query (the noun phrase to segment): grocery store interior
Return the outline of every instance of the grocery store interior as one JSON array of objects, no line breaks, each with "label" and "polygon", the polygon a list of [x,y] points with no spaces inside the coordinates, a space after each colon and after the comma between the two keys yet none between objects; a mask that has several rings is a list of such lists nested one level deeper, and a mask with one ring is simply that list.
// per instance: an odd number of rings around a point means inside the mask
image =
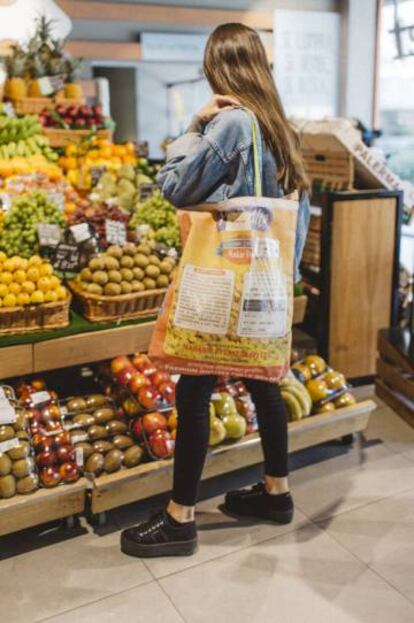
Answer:
[{"label": "grocery store interior", "polygon": [[[236,616],[240,623],[413,623],[414,615],[414,0],[0,0],[0,614],[7,623],[166,623],[227,623]],[[130,557],[120,550],[121,531],[138,525],[170,502],[175,442],[181,420],[176,408],[177,373],[187,370],[198,351],[197,370],[203,371],[229,336],[204,315],[203,331],[177,320],[192,305],[201,323],[196,294],[186,291],[182,257],[184,221],[156,183],[172,142],[186,132],[194,133],[194,117],[213,95],[202,65],[207,41],[216,26],[238,22],[258,31],[289,122],[296,133],[310,189],[310,219],[299,268],[301,276],[281,302],[292,325],[292,348],[285,347],[290,324],[273,344],[284,344],[286,360],[278,359],[280,393],[288,419],[289,485],[296,509],[290,524],[226,513],[225,493],[257,484],[263,478],[263,459],[256,408],[235,358],[221,368],[209,405],[209,446],[195,514],[199,549],[192,556]],[[160,310],[175,310],[164,323],[166,350],[152,348],[161,331]],[[223,307],[223,290],[208,295],[213,310]],[[229,268],[232,255],[228,248],[213,269]],[[204,340],[215,333],[209,354]]]}]

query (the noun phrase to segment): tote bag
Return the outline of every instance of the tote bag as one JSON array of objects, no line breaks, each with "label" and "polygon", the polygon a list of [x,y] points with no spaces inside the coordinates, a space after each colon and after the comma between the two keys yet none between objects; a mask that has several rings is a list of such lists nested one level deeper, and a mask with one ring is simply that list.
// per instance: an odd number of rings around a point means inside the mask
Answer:
[{"label": "tote bag", "polygon": [[278,381],[284,377],[290,366],[291,332],[293,309],[293,266],[298,202],[288,198],[262,198],[261,165],[261,144],[255,118],[251,115],[253,143],[254,177],[255,196],[232,198],[216,204],[204,204],[188,208],[180,216],[184,247],[176,276],[168,291],[154,330],[149,353],[152,360],[162,368],[171,372],[195,375],[215,374]]}]

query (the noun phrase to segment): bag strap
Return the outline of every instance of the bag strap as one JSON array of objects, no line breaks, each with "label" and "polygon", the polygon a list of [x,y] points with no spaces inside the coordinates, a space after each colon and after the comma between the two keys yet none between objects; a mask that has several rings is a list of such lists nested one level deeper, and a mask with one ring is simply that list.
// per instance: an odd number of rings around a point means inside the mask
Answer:
[{"label": "bag strap", "polygon": [[262,182],[261,168],[262,160],[262,148],[261,141],[259,142],[260,138],[260,134],[258,131],[256,118],[250,110],[247,110],[251,122],[252,136],[253,158],[254,180],[254,191],[256,197],[260,197],[263,195]]}]

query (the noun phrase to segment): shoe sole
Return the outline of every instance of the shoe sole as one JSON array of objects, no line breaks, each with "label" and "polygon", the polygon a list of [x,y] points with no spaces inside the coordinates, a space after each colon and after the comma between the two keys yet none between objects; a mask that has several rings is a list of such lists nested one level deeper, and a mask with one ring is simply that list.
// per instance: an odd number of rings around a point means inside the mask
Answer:
[{"label": "shoe sole", "polygon": [[285,525],[291,523],[293,519],[294,515],[294,509],[285,511],[272,511],[262,516],[244,513],[239,513],[235,511],[228,509],[224,504],[218,507],[222,512],[233,518],[239,519],[240,518],[253,519],[257,521],[266,522],[276,523],[281,525]]},{"label": "shoe sole", "polygon": [[170,542],[158,544],[141,544],[125,539],[121,538],[121,551],[127,555],[142,558],[149,558],[173,556],[189,556],[195,553],[198,547],[198,539],[182,542]]}]

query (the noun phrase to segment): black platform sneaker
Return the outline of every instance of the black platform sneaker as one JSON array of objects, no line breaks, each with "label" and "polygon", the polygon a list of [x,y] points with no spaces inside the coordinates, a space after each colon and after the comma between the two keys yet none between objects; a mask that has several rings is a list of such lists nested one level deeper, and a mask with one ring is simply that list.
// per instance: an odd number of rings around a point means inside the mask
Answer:
[{"label": "black platform sneaker", "polygon": [[259,483],[250,489],[245,489],[229,492],[225,497],[225,502],[222,508],[223,512],[227,513],[234,516],[241,516],[276,522],[280,524],[286,524],[292,522],[294,511],[294,506],[292,498],[289,492],[277,495],[271,495],[267,492],[263,483]]},{"label": "black platform sneaker", "polygon": [[121,549],[123,553],[133,556],[140,557],[185,556],[195,553],[197,546],[197,531],[195,522],[179,523],[164,510],[157,513],[146,522],[125,530],[121,534]]}]

